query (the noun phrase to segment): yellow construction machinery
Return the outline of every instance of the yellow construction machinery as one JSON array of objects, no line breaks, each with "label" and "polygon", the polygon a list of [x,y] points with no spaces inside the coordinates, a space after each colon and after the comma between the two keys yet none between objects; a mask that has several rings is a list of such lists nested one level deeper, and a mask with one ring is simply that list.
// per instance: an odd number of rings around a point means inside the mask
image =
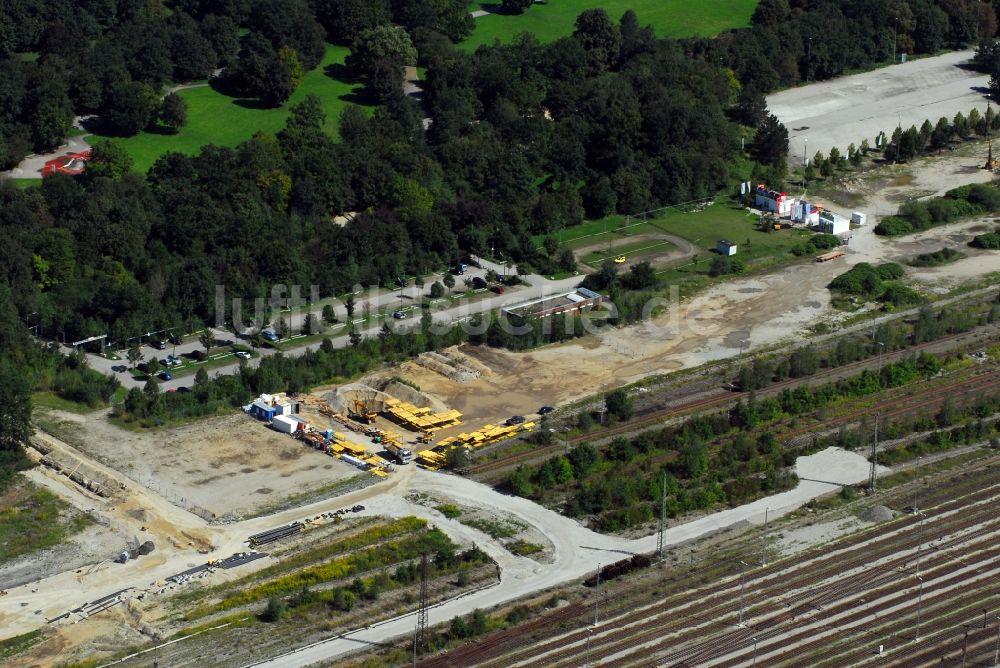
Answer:
[{"label": "yellow construction machinery", "polygon": [[356,399],[353,403],[353,411],[350,416],[354,419],[370,424],[374,422],[378,415],[377,411],[371,411],[364,400]]}]

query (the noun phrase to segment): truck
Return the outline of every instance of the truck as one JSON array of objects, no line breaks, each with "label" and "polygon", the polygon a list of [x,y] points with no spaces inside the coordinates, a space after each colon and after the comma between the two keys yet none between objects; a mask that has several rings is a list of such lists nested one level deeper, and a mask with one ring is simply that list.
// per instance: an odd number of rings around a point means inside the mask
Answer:
[{"label": "truck", "polygon": [[400,445],[393,443],[386,444],[386,452],[390,455],[400,464],[406,464],[412,461],[412,454],[410,450]]}]

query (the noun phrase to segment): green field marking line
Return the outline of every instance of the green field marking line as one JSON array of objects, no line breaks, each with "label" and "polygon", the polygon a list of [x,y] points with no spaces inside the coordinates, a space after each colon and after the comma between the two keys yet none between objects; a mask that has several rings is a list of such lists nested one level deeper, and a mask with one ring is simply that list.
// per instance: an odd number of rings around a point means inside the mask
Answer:
[{"label": "green field marking line", "polygon": [[637,254],[656,248],[663,246],[677,246],[669,241],[664,240],[664,241],[654,244],[613,254],[609,256],[593,260],[584,260],[585,264],[600,263],[605,261],[622,255]]}]

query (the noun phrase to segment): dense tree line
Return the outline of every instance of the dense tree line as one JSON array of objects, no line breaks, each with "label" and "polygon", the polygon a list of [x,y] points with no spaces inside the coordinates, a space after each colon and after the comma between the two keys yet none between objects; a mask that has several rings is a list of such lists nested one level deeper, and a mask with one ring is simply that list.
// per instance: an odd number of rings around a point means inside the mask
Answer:
[{"label": "dense tree line", "polygon": [[967,0],[855,0],[848,2],[837,0],[761,0],[753,13],[750,29],[732,30],[714,39],[688,40],[688,50],[698,57],[728,64],[747,93],[744,99],[748,108],[753,108],[755,95],[805,82],[831,78],[849,71],[891,62],[893,54],[931,54],[944,49],[956,49],[990,39],[998,32],[994,4]]}]

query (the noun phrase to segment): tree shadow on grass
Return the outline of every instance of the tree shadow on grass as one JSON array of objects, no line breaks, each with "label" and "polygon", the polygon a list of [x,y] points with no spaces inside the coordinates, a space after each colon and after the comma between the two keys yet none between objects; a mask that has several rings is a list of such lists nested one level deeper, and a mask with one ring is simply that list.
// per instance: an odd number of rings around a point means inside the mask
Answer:
[{"label": "tree shadow on grass", "polygon": [[348,93],[338,96],[338,99],[351,103],[364,106],[374,106],[378,104],[377,96],[366,86],[356,86]]},{"label": "tree shadow on grass", "polygon": [[243,108],[259,110],[272,109],[275,107],[259,99],[251,98],[237,98],[232,100],[232,103]]},{"label": "tree shadow on grass", "polygon": [[332,63],[324,67],[324,74],[329,77],[337,81],[344,83],[360,83],[362,80],[361,76],[356,72],[342,63]]}]

